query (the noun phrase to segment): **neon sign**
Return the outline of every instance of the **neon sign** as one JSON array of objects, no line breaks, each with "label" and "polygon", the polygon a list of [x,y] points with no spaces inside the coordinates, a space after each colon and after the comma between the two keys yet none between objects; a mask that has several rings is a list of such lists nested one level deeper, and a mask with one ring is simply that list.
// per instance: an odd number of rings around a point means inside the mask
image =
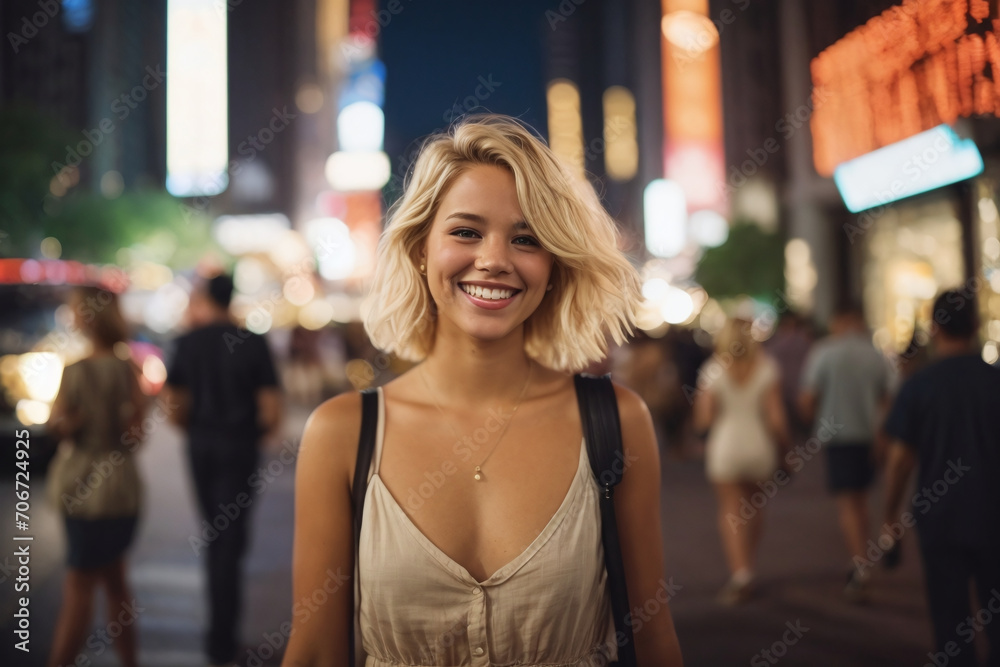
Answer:
[{"label": "neon sign", "polygon": [[833,175],[836,165],[943,124],[950,124],[963,116],[994,115],[1000,104],[1000,41],[997,36],[1000,18],[984,24],[990,13],[990,3],[984,0],[908,0],[876,16],[819,54],[811,63],[814,96],[825,98],[823,105],[817,104],[811,120],[815,167],[822,176]]}]

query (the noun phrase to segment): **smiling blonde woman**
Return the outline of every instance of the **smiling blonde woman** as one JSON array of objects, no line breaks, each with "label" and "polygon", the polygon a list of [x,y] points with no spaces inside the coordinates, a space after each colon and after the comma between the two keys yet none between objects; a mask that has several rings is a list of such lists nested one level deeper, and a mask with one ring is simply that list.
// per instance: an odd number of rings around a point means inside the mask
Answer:
[{"label": "smiling blonde woman", "polygon": [[[577,181],[531,131],[510,117],[479,115],[426,142],[379,244],[377,267],[365,324],[375,346],[421,364],[378,390],[378,419],[356,560],[352,495],[362,422],[360,394],[343,394],[319,406],[306,424],[297,471],[293,599],[310,603],[297,606],[284,665],[348,665],[351,620],[358,609],[358,664],[373,667],[396,665],[604,665],[619,658],[602,542],[599,488],[588,463],[573,374],[606,355],[606,336],[623,343],[640,300],[638,275],[618,248],[617,228],[588,184]],[[634,640],[639,665],[681,665],[681,656],[665,596],[659,505],[660,465],[649,410],[635,394],[615,385],[626,469],[613,499],[631,606],[656,601],[657,613],[646,616]],[[320,590],[325,603],[312,604]]]}]

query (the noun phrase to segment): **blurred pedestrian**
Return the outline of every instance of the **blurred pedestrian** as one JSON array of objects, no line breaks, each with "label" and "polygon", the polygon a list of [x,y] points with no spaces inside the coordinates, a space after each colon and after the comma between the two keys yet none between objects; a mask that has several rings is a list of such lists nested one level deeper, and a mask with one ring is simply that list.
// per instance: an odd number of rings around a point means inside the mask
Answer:
[{"label": "blurred pedestrian", "polygon": [[283,385],[288,399],[311,409],[319,403],[323,390],[324,368],[318,345],[320,332],[308,329],[299,325],[292,329],[290,335],[288,359],[284,369]]},{"label": "blurred pedestrian", "polygon": [[[889,396],[887,403],[891,405],[897,395],[902,384],[929,363],[929,344],[920,344],[920,338],[925,334],[915,331],[907,347],[891,359],[890,367]],[[892,439],[887,434],[884,429],[877,430],[874,448],[876,469],[884,468],[887,454],[892,443]],[[901,557],[901,551],[897,548],[881,562],[888,569],[895,567]]]},{"label": "blurred pedestrian", "polygon": [[914,332],[908,345],[896,358],[897,380],[896,390],[903,383],[923,368],[927,366],[930,361],[930,350],[926,344],[921,344],[921,337],[927,335],[920,332]]},{"label": "blurred pedestrian", "polygon": [[[940,293],[934,304],[931,337],[934,359],[902,385],[884,427],[893,440],[887,460],[885,518],[878,545],[889,553],[915,519],[924,566],[925,580],[937,652],[931,662],[961,667],[977,665],[974,643],[976,633],[983,632],[989,640],[989,667],[1000,666],[1000,489],[1000,421],[997,417],[997,400],[1000,395],[1000,370],[984,362],[976,346],[978,325],[975,298],[957,290]],[[917,492],[912,496],[913,512],[902,513],[903,497],[915,464],[917,468]],[[973,608],[970,599],[970,581],[974,587],[978,608]]]},{"label": "blurred pedestrian", "polygon": [[49,498],[62,510],[68,542],[67,567],[61,606],[48,663],[52,667],[74,664],[90,630],[96,590],[104,588],[108,620],[121,627],[121,634],[114,639],[114,648],[125,667],[136,666],[135,602],[126,577],[125,553],[134,539],[141,502],[141,482],[134,458],[136,440],[128,435],[142,423],[147,400],[139,388],[137,370],[128,355],[128,332],[115,294],[96,288],[75,288],[69,300],[75,326],[88,340],[92,349],[86,357],[65,368],[48,423],[48,432],[62,442],[48,474]]},{"label": "blurred pedestrian", "polygon": [[692,329],[677,327],[671,327],[664,338],[668,346],[667,360],[671,371],[667,376],[671,381],[669,387],[669,401],[663,423],[666,436],[665,446],[667,453],[678,459],[696,458],[701,459],[703,455],[703,441],[695,436],[693,425],[693,392],[697,386],[700,368],[712,354],[712,350],[698,343]]},{"label": "blurred pedestrian", "polygon": [[808,327],[801,316],[790,310],[781,314],[775,332],[765,343],[765,349],[776,361],[781,372],[781,387],[782,399],[789,422],[789,431],[793,441],[799,442],[805,438],[808,428],[803,422],[798,409],[798,399],[803,369],[814,341]]},{"label": "blurred pedestrian", "polygon": [[752,323],[747,319],[731,318],[716,337],[716,353],[701,368],[694,408],[695,430],[709,432],[706,450],[706,472],[715,489],[718,500],[718,526],[731,576],[719,594],[719,601],[728,604],[744,601],[752,594],[756,564],[756,554],[763,527],[763,507],[752,506],[753,512],[745,510],[752,496],[761,491],[760,483],[770,480],[777,472],[783,453],[788,445],[787,421],[780,394],[780,372],[775,362],[763,352],[751,333]]},{"label": "blurred pedestrian", "polygon": [[[231,277],[220,274],[192,291],[188,313],[193,330],[177,339],[168,370],[167,389],[176,407],[171,418],[187,432],[189,461],[201,516],[218,534],[207,544],[207,572],[210,614],[205,649],[211,664],[227,664],[233,661],[237,651],[241,596],[242,561],[248,545],[252,497],[251,478],[258,464],[260,444],[264,435],[277,427],[281,414],[281,395],[267,340],[234,324],[228,312],[234,286]],[[217,518],[224,517],[227,525],[219,530]]]},{"label": "blurred pedestrian", "polygon": [[637,393],[647,405],[657,432],[657,438],[662,448],[668,441],[663,426],[663,422],[675,377],[671,364],[665,355],[665,347],[662,340],[652,338],[640,332],[626,345],[621,347],[615,367],[615,378]]},{"label": "blurred pedestrian", "polygon": [[844,594],[850,601],[859,602],[866,600],[870,574],[867,568],[859,565],[864,559],[869,537],[868,492],[874,478],[876,452],[873,446],[888,397],[890,382],[889,366],[885,358],[873,345],[860,308],[854,304],[842,304],[835,312],[830,324],[830,335],[815,345],[807,361],[803,376],[800,407],[805,424],[811,424],[817,419],[821,439],[825,440],[827,484],[837,503],[840,527],[851,558]]}]

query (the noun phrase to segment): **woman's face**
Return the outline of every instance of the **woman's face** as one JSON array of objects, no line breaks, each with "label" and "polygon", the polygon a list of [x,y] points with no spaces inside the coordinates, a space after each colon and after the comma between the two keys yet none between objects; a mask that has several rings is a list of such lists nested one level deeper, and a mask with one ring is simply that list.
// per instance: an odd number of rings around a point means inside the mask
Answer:
[{"label": "woman's face", "polygon": [[479,340],[499,340],[519,328],[536,309],[545,295],[550,278],[553,260],[552,254],[542,248],[527,224],[519,204],[513,175],[505,168],[477,164],[458,176],[441,201],[424,245],[422,259],[426,266],[426,276],[431,295],[437,307],[439,328],[452,326]]}]

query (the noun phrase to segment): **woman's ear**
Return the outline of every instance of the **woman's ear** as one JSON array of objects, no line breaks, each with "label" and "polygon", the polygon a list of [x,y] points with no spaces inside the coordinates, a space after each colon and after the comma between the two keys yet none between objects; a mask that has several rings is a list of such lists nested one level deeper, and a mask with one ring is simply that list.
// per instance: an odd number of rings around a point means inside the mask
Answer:
[{"label": "woman's ear", "polygon": [[547,292],[551,292],[556,285],[561,283],[561,272],[559,264],[555,261],[553,261],[551,266],[546,289]]},{"label": "woman's ear", "polygon": [[425,236],[417,249],[417,264],[419,272],[423,275],[426,275],[427,251],[427,238]]}]

